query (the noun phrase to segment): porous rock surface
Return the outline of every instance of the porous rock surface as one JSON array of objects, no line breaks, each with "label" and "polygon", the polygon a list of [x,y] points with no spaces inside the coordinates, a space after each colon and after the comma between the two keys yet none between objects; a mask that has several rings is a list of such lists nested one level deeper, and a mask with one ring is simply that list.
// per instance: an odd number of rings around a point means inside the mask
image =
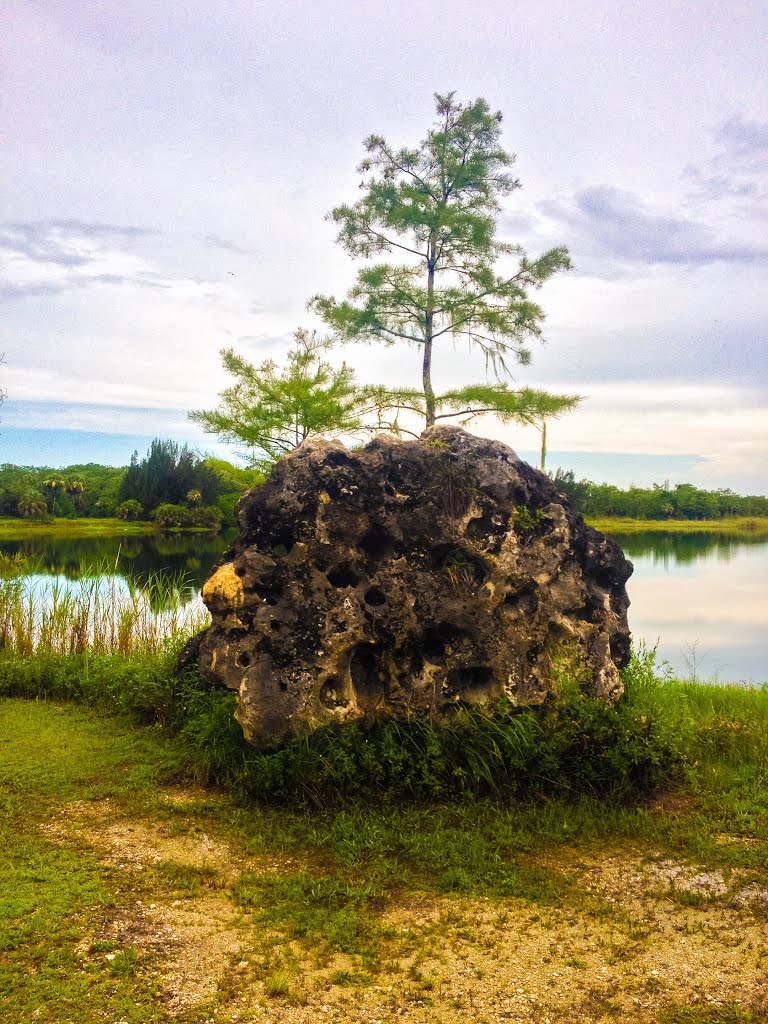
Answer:
[{"label": "porous rock surface", "polygon": [[237,718],[250,742],[265,747],[320,726],[411,715],[445,717],[459,706],[491,707],[503,696],[518,706],[543,703],[566,671],[587,694],[611,700],[622,691],[617,669],[627,662],[630,642],[625,584],[633,568],[613,541],[584,524],[548,478],[519,459],[508,446],[449,427],[434,427],[412,442],[381,434],[362,450],[347,450],[341,443],[311,439],[275,465],[268,480],[244,495],[238,510],[240,534],[202,590],[213,621],[199,643],[199,667],[206,678],[238,691]]}]

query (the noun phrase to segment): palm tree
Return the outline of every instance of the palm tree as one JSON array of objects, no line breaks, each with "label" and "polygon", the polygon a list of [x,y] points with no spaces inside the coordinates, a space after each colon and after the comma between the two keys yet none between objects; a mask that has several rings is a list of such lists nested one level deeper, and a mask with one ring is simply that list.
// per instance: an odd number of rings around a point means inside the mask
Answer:
[{"label": "palm tree", "polygon": [[63,479],[52,477],[43,482],[43,487],[47,489],[51,492],[53,498],[52,505],[52,510],[51,514],[55,517],[55,506],[57,494],[66,487],[66,483]]},{"label": "palm tree", "polygon": [[79,509],[80,501],[80,497],[85,489],[85,485],[80,479],[74,479],[65,483],[65,489],[67,493],[72,499],[75,509]]},{"label": "palm tree", "polygon": [[44,517],[47,512],[47,507],[42,495],[30,494],[21,497],[18,502],[18,511],[20,516],[29,519],[39,519]]}]

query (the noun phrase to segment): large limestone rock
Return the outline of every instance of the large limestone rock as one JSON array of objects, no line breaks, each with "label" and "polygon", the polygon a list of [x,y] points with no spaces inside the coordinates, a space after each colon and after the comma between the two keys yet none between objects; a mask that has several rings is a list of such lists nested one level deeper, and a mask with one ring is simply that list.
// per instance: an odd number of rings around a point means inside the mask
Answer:
[{"label": "large limestone rock", "polygon": [[205,676],[239,692],[237,717],[249,740],[268,746],[321,725],[374,721],[383,716],[448,715],[458,706],[491,707],[503,696],[519,706],[544,702],[565,672],[588,694],[610,700],[622,692],[618,672],[630,654],[625,583],[633,568],[615,543],[584,524],[546,476],[522,462],[508,446],[449,427],[434,427],[413,442],[380,435],[363,450],[349,451],[337,442],[310,440],[275,466],[269,479],[245,495],[239,507],[240,534],[202,591],[213,620],[199,647],[199,665]]}]

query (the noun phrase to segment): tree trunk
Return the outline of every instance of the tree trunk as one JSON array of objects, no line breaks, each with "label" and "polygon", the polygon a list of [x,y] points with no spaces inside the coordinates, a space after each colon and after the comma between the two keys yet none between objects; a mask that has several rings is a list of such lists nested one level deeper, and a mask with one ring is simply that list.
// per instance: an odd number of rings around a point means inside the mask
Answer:
[{"label": "tree trunk", "polygon": [[427,303],[425,315],[425,329],[423,367],[423,372],[422,376],[426,410],[426,427],[434,426],[436,415],[436,407],[434,391],[432,387],[431,376],[433,336],[434,301],[435,251],[436,245],[433,237],[429,244],[427,291]]},{"label": "tree trunk", "polygon": [[542,472],[545,471],[545,467],[547,450],[547,441],[546,420],[543,420],[541,430],[541,440],[540,463],[540,468]]}]

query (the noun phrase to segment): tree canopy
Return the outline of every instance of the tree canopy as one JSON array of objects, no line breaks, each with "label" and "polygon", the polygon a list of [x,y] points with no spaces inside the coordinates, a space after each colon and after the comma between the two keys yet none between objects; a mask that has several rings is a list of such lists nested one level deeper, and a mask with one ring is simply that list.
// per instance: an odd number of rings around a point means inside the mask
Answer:
[{"label": "tree canopy", "polygon": [[[310,305],[341,341],[405,342],[422,347],[422,388],[388,391],[392,406],[422,412],[428,426],[440,418],[481,415],[484,411],[529,423],[569,410],[579,397],[550,395],[530,389],[514,392],[503,384],[512,363],[529,364],[531,340],[541,338],[545,313],[529,295],[555,274],[572,266],[566,248],[556,247],[531,260],[520,247],[498,240],[496,230],[501,199],[521,187],[508,171],[515,159],[499,146],[502,114],[492,112],[483,98],[462,106],[452,94],[436,95],[437,121],[418,148],[394,148],[379,134],[365,139],[366,157],[360,165],[362,197],[355,204],[337,206],[328,216],[340,229],[336,240],[353,257],[369,260],[382,254],[392,254],[393,262],[365,263],[345,300],[317,294]],[[436,342],[461,339],[482,352],[495,381],[436,395],[432,379],[433,352]]]},{"label": "tree canopy", "polygon": [[161,503],[182,504],[191,490],[198,490],[203,497],[207,506],[213,504],[219,496],[221,489],[217,476],[187,445],[181,446],[170,440],[154,439],[146,456],[141,461],[135,451],[122,481],[119,494],[120,502],[134,500],[140,503],[145,512],[155,509]]}]

